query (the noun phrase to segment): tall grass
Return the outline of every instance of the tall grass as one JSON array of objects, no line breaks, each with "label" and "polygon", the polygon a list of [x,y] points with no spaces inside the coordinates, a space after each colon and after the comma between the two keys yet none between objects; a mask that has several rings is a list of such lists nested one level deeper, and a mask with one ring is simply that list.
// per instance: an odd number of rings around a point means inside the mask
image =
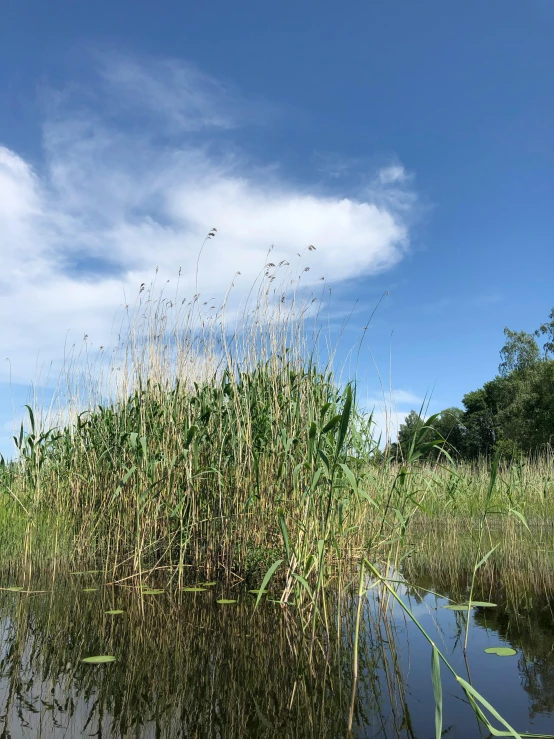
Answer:
[{"label": "tall grass", "polygon": [[[30,556],[38,519],[52,514],[73,532],[72,553],[76,559],[101,559],[115,574],[120,567],[139,574],[160,566],[174,567],[182,580],[187,565],[241,575],[287,549],[290,572],[299,564],[304,575],[323,566],[322,554],[343,555],[375,545],[375,503],[362,479],[376,451],[371,418],[357,409],[354,388],[335,378],[329,361],[321,367],[317,322],[309,323],[310,301],[279,293],[273,286],[274,268],[269,264],[253,303],[246,304],[229,329],[226,304],[212,315],[196,298],[184,305],[148,289],[141,292],[135,310],[127,309],[118,344],[109,362],[85,352],[86,362],[67,366],[58,395],[58,407],[49,410],[28,407],[28,425],[17,435],[18,458],[2,466],[1,476],[4,504],[27,521],[24,554]],[[380,539],[387,534],[379,515]]]},{"label": "tall grass", "polygon": [[[332,350],[324,351],[316,303],[274,286],[277,267],[268,263],[256,293],[232,316],[227,301],[219,309],[202,303],[197,294],[187,303],[141,287],[136,308],[127,310],[112,357],[84,352],[66,367],[58,391],[58,405],[48,410],[28,406],[28,423],[15,438],[18,457],[0,465],[0,487],[4,495],[0,514],[15,522],[13,553],[23,559],[30,579],[38,550],[44,551],[44,525],[50,526],[52,562],[101,563],[109,580],[145,579],[163,571],[180,587],[191,570],[231,578],[254,578],[262,590],[274,577],[280,577],[282,604],[295,604],[313,651],[319,626],[340,636],[342,620],[339,597],[336,611],[329,606],[328,585],[341,593],[357,582],[358,604],[367,593],[365,573],[372,573],[372,587],[382,585],[385,604],[397,598],[386,575],[398,571],[410,525],[434,517],[473,517],[481,521],[473,571],[474,581],[489,516],[501,509],[524,521],[525,515],[551,512],[551,459],[541,462],[550,476],[522,464],[486,472],[484,467],[422,463],[422,453],[438,443],[427,428],[414,440],[406,460],[386,459],[374,438],[372,416],[359,408],[354,379],[334,375]],[[452,669],[431,642],[438,736],[440,720],[439,662]],[[361,610],[358,605],[353,654],[352,723],[358,673],[358,642]],[[480,720],[482,700],[462,678],[455,676]]]}]

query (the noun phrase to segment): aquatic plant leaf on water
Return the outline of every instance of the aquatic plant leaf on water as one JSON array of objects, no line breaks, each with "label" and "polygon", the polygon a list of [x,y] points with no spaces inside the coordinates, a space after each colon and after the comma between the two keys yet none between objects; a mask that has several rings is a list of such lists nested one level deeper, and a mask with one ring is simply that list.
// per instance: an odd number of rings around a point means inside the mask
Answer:
[{"label": "aquatic plant leaf on water", "polygon": [[442,607],[449,610],[458,611],[467,611],[469,607],[473,608],[477,607],[482,608],[492,608],[497,606],[497,604],[491,602],[477,601],[472,600],[471,603],[455,604],[450,604]]},{"label": "aquatic plant leaf on water", "polygon": [[211,587],[216,585],[217,584],[216,581],[209,581],[211,582],[200,583],[198,584],[202,587]]},{"label": "aquatic plant leaf on water", "polygon": [[141,593],[144,595],[152,595],[163,594],[165,591],[162,589],[155,589],[151,588],[153,589],[142,589]]},{"label": "aquatic plant leaf on water", "polygon": [[491,602],[475,601],[471,601],[472,608],[473,607],[486,608],[490,608],[497,607],[497,604]]},{"label": "aquatic plant leaf on water", "polygon": [[89,592],[95,592],[99,589],[97,588],[94,587],[90,588],[84,588],[82,592],[88,593]]},{"label": "aquatic plant leaf on water", "polygon": [[119,615],[124,613],[124,611],[119,609],[115,609],[111,610],[105,611],[105,614],[110,615]]},{"label": "aquatic plant leaf on water", "polygon": [[224,598],[217,600],[218,605],[219,604],[232,604],[237,602],[237,600],[231,599],[227,599]]},{"label": "aquatic plant leaf on water", "polygon": [[489,654],[494,654],[498,656],[512,656],[517,654],[517,651],[511,648],[507,647],[490,647],[483,650]]},{"label": "aquatic plant leaf on water", "polygon": [[23,591],[24,588],[21,586],[9,586],[11,587],[1,588],[0,590],[12,592],[19,592]]},{"label": "aquatic plant leaf on water", "polygon": [[203,587],[195,586],[197,587],[188,587],[182,588],[182,592],[204,592],[207,590]]},{"label": "aquatic plant leaf on water", "polygon": [[267,593],[270,592],[266,589],[260,590],[262,589],[253,589],[248,591],[249,593],[257,595],[261,593],[262,595]]},{"label": "aquatic plant leaf on water", "polygon": [[100,664],[112,662],[116,660],[115,656],[107,655],[100,655],[96,656],[87,657],[81,660],[83,663],[92,664]]}]

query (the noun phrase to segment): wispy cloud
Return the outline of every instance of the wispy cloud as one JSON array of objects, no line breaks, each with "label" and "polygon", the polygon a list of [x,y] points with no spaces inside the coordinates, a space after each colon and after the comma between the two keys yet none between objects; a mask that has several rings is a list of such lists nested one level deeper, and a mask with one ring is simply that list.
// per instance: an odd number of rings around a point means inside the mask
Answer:
[{"label": "wispy cloud", "polygon": [[382,185],[388,185],[396,183],[402,183],[409,179],[408,175],[402,165],[398,164],[394,164],[383,168],[379,172],[379,179]]},{"label": "wispy cloud", "polygon": [[[71,344],[87,333],[96,346],[108,343],[114,313],[123,300],[123,291],[134,296],[141,282],[149,281],[158,266],[160,280],[174,279],[181,267],[184,293],[194,291],[196,255],[207,231],[216,225],[219,236],[208,244],[201,263],[200,282],[202,293],[222,296],[238,269],[242,274],[236,288],[237,296],[244,295],[263,266],[268,247],[274,245],[273,261],[288,260],[295,264],[309,243],[318,248],[304,276],[306,286],[315,285],[322,275],[336,283],[388,269],[401,259],[408,245],[410,210],[414,200],[401,166],[375,173],[371,191],[359,198],[315,194],[277,174],[274,162],[252,167],[248,153],[240,150],[226,137],[229,130],[266,119],[270,105],[247,101],[239,92],[210,78],[189,64],[166,60],[142,63],[134,59],[108,55],[97,61],[99,74],[96,86],[84,92],[74,85],[54,95],[44,122],[44,161],[34,165],[12,150],[0,147],[0,312],[9,318],[0,335],[1,356],[10,358],[14,380],[32,381],[37,351],[47,360],[60,358],[68,330]],[[1,367],[0,381],[7,381],[7,368]]]},{"label": "wispy cloud", "polygon": [[386,390],[382,395],[368,395],[363,407],[369,412],[373,411],[373,417],[375,436],[381,438],[381,444],[384,445],[386,441],[396,441],[399,429],[412,409],[419,412],[423,405],[423,416],[427,417],[433,412],[436,405],[431,399],[423,398],[410,391],[401,389]]}]

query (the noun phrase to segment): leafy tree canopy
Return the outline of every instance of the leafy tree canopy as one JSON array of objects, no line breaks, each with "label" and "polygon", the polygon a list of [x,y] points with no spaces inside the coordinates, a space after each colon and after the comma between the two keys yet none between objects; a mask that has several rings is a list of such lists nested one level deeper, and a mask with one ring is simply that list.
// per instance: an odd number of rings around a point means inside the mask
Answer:
[{"label": "leafy tree canopy", "polygon": [[[489,455],[500,449],[505,456],[537,452],[548,445],[554,445],[554,307],[547,321],[531,334],[524,331],[513,331],[506,327],[504,333],[506,340],[500,352],[499,375],[484,384],[482,388],[468,393],[462,398],[463,408],[448,408],[427,421],[413,409],[400,427],[397,445],[392,449],[407,457],[413,439],[430,421],[435,432],[434,436],[452,456],[469,459]],[[440,453],[440,446],[427,449],[423,458],[436,459]],[[536,340],[545,336],[542,352]]]}]

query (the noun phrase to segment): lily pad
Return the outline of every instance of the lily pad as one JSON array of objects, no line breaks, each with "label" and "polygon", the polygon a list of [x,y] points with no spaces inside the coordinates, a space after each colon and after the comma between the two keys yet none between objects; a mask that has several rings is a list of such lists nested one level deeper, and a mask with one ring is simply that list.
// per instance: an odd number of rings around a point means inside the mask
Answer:
[{"label": "lily pad", "polygon": [[119,615],[124,613],[124,611],[119,609],[115,609],[111,610],[105,611],[105,614],[110,615]]},{"label": "lily pad", "polygon": [[[454,611],[467,611],[468,609],[468,604],[453,604],[449,605],[443,606],[444,609],[446,609]],[[475,607],[473,602],[471,607]]]},{"label": "lily pad", "polygon": [[11,587],[2,588],[2,590],[13,592],[19,592],[23,590],[23,587],[21,586],[9,586]]},{"label": "lily pad", "polygon": [[491,602],[475,601],[471,601],[471,605],[475,607],[484,608],[488,608],[497,607],[497,604]]},{"label": "lily pad", "polygon": [[512,656],[517,654],[517,651],[511,648],[507,647],[491,647],[484,650],[487,654],[494,654],[498,656]]},{"label": "lily pad", "polygon": [[165,590],[161,589],[155,589],[151,588],[153,589],[143,589],[142,592],[143,595],[152,595],[163,594]]},{"label": "lily pad", "polygon": [[267,589],[260,590],[256,589],[253,589],[248,591],[249,593],[257,595],[261,592],[263,594],[265,594],[269,592]]},{"label": "lily pad", "polygon": [[199,585],[202,587],[211,587],[216,585],[217,584],[216,581],[212,581],[210,582],[200,583]]},{"label": "lily pad", "polygon": [[205,592],[205,588],[203,587],[195,586],[197,587],[190,587],[182,588],[183,592]]},{"label": "lily pad", "polygon": [[88,593],[89,592],[94,592],[98,590],[98,588],[91,587],[93,588],[84,588],[82,592]]},{"label": "lily pad", "polygon": [[217,603],[222,604],[232,604],[237,602],[237,600],[231,599],[227,599],[223,598],[218,600],[217,599]]},{"label": "lily pad", "polygon": [[115,656],[107,655],[99,655],[97,656],[93,656],[82,659],[82,663],[93,664],[100,664],[112,662],[116,660]]}]

